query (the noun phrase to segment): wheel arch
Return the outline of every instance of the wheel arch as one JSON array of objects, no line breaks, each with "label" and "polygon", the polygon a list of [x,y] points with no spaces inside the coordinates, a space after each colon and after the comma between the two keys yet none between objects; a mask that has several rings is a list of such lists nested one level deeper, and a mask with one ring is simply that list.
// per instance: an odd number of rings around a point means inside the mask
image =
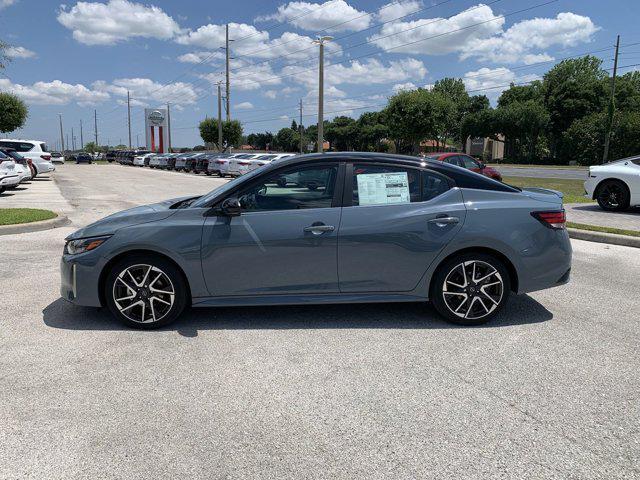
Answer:
[{"label": "wheel arch", "polygon": [[627,189],[627,193],[630,197],[630,188],[626,181],[620,178],[616,177],[609,177],[599,181],[595,188],[594,188],[592,196],[592,200],[596,200],[598,193],[599,190],[604,183],[608,181],[615,181],[620,183]]},{"label": "wheel arch", "polygon": [[105,264],[100,274],[98,285],[98,294],[101,307],[106,305],[105,292],[104,294],[105,283],[111,269],[116,263],[129,256],[138,255],[148,255],[156,257],[166,261],[175,266],[180,273],[187,287],[187,305],[191,305],[191,288],[189,280],[182,267],[173,259],[167,255],[151,249],[136,249],[132,250],[127,250],[116,255]]},{"label": "wheel arch", "polygon": [[468,247],[452,252],[441,260],[433,271],[433,272],[429,281],[429,297],[432,297],[431,289],[433,288],[433,281],[437,273],[445,262],[449,261],[453,257],[470,253],[481,253],[494,256],[504,264],[508,271],[511,289],[514,293],[518,293],[519,281],[517,271],[513,263],[506,255],[499,251],[488,247]]}]

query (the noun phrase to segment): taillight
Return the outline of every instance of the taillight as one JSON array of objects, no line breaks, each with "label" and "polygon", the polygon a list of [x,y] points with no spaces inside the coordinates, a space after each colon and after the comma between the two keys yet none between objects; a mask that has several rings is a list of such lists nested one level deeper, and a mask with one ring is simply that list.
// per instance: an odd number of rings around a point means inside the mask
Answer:
[{"label": "taillight", "polygon": [[40,155],[40,159],[41,158],[48,161],[51,159],[51,155]]},{"label": "taillight", "polygon": [[250,165],[250,162],[238,162],[238,164],[242,166],[246,166]]},{"label": "taillight", "polygon": [[549,228],[556,229],[564,229],[566,226],[566,217],[564,209],[560,211],[546,211],[532,212],[531,215],[542,223]]},{"label": "taillight", "polygon": [[218,160],[214,163],[219,164],[221,165],[226,163],[226,160]]}]

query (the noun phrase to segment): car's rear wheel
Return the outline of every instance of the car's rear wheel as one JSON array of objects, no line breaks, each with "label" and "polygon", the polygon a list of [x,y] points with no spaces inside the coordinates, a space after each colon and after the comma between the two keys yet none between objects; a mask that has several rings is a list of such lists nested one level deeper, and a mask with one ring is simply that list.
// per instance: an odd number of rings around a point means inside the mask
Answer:
[{"label": "car's rear wheel", "polygon": [[607,180],[599,185],[596,195],[597,201],[601,208],[608,211],[619,211],[627,209],[630,203],[630,197],[628,188],[624,183],[618,180]]},{"label": "car's rear wheel", "polygon": [[480,253],[468,253],[451,258],[439,267],[432,281],[430,298],[437,311],[450,322],[463,325],[481,325],[492,319],[506,304],[510,291],[510,279],[508,271],[502,262],[491,255]]},{"label": "car's rear wheel", "polygon": [[164,259],[150,255],[133,255],[127,257],[115,264],[109,273],[105,283],[104,297],[109,308],[113,315],[126,325],[136,328],[149,329],[157,328],[175,321],[185,308],[187,300],[187,286],[181,273],[175,265]]}]

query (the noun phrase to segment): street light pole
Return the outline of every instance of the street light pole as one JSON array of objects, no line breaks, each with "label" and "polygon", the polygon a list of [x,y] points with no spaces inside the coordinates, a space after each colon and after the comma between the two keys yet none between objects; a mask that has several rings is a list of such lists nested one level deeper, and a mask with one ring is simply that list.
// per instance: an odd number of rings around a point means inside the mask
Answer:
[{"label": "street light pole", "polygon": [[60,134],[61,150],[64,156],[65,146],[63,130],[62,115],[63,114],[59,113]]},{"label": "street light pole", "polygon": [[330,36],[321,36],[312,42],[319,45],[319,83],[318,106],[318,122],[317,153],[323,153],[323,145],[324,141],[323,136],[323,121],[324,87],[324,43],[332,40],[334,38]]},{"label": "street light pole", "polygon": [[605,139],[603,157],[603,164],[607,162],[609,153],[611,133],[615,110],[615,89],[617,72],[620,38],[618,34],[615,48],[615,52],[613,72],[611,82],[611,87],[610,100],[608,108],[607,126],[605,134]]},{"label": "street light pole", "polygon": [[230,60],[229,41],[229,26],[230,25],[226,24],[225,37],[226,71],[226,118],[229,122],[231,118],[230,107],[230,77],[229,66]]},{"label": "street light pole", "polygon": [[217,92],[218,100],[217,98],[218,106],[218,149],[221,153],[223,150],[222,144],[223,140],[222,116],[222,105],[221,88],[221,84],[222,83],[218,82],[217,87]]}]

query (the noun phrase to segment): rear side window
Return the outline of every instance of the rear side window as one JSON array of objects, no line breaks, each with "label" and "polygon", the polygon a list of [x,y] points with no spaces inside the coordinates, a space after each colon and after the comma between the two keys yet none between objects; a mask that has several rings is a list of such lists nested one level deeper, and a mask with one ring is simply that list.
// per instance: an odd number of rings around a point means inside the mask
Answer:
[{"label": "rear side window", "polygon": [[429,171],[422,171],[422,193],[421,195],[422,201],[428,201],[440,195],[450,189],[450,185],[448,179]]},{"label": "rear side window", "polygon": [[16,147],[14,147],[16,151],[21,152],[27,152],[31,151],[34,147],[34,145],[30,143],[19,142],[15,142]]},{"label": "rear side window", "polygon": [[47,152],[48,150],[47,145],[44,143],[40,143],[40,147],[43,152]]}]

